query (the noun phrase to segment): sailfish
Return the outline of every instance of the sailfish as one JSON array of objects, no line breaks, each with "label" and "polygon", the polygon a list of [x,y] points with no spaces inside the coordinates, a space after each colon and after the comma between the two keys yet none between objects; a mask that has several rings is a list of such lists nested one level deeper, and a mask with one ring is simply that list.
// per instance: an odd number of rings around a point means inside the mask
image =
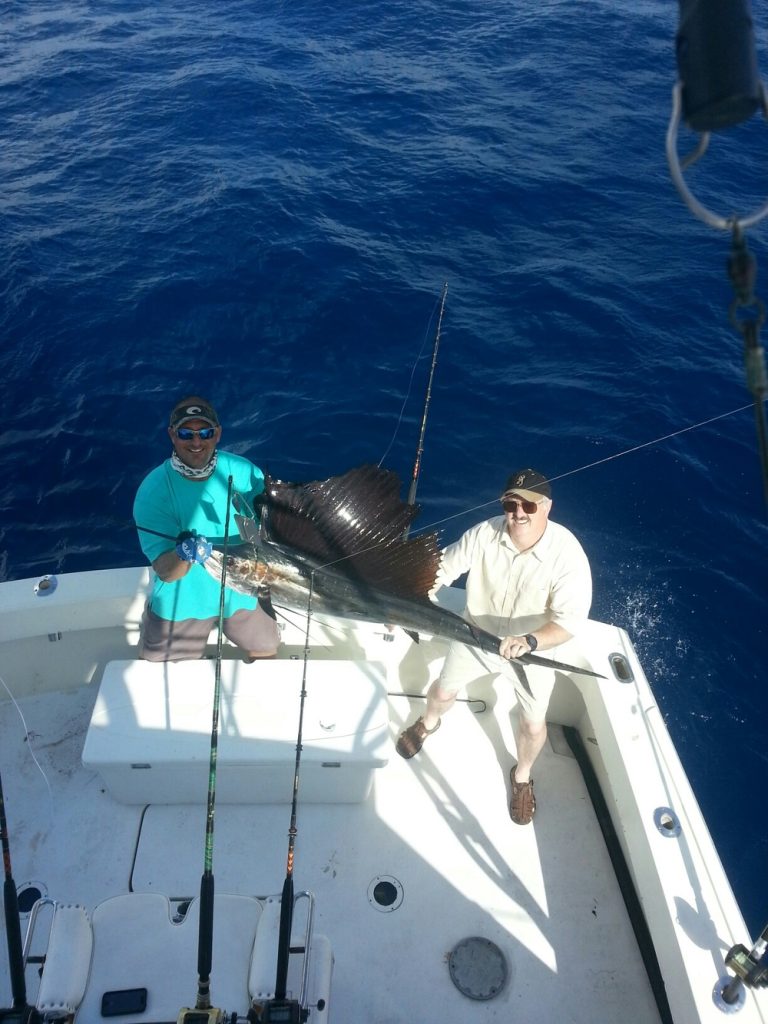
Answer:
[{"label": "sailfish", "polygon": [[[408,530],[421,509],[401,500],[401,484],[397,473],[370,464],[324,480],[293,484],[266,476],[264,493],[259,496],[259,517],[240,514],[235,516],[242,543],[227,554],[226,585],[238,592],[260,597],[267,610],[271,604],[306,613],[310,603],[313,611],[351,619],[400,626],[417,642],[421,633],[464,644],[498,655],[500,639],[459,615],[430,601],[429,595],[436,583],[441,555],[437,532],[408,537]],[[514,660],[518,663],[543,666],[603,678],[598,672],[528,653]],[[213,576],[221,581],[225,555],[216,549],[204,564]]]}]

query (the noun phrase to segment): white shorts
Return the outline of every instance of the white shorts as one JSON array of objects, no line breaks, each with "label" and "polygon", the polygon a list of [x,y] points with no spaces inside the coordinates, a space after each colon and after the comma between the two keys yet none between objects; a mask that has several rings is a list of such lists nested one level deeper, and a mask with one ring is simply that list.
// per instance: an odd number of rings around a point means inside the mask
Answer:
[{"label": "white shorts", "polygon": [[455,641],[450,647],[439,678],[440,689],[454,693],[471,683],[489,676],[494,683],[497,676],[513,684],[524,717],[531,722],[539,723],[544,721],[555,682],[555,674],[553,670],[536,666],[524,666],[519,662],[511,662],[496,654],[489,654]]}]

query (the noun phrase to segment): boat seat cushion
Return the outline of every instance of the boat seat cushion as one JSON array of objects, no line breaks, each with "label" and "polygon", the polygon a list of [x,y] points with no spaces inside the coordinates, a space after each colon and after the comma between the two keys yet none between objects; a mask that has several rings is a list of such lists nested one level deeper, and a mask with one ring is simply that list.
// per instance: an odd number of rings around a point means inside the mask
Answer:
[{"label": "boat seat cushion", "polygon": [[[121,1014],[118,1019],[124,1024],[150,1020],[176,1020],[181,1007],[194,1007],[197,993],[197,963],[199,916],[199,898],[192,902],[184,919],[179,923],[173,922],[170,901],[163,895],[152,893],[131,893],[110,898],[97,906],[92,914],[93,952],[85,995],[77,1011],[76,1021],[91,1022],[102,1019],[101,1006],[104,993],[135,989],[147,989],[146,1010],[133,1014]],[[253,945],[261,912],[261,904],[255,898],[218,893],[215,897],[211,981],[211,995],[214,1005],[229,1011],[245,1012],[249,1004],[247,981]],[[67,960],[67,946],[50,952]]]},{"label": "boat seat cushion", "polygon": [[54,910],[48,944],[49,955],[47,956],[35,1006],[42,1012],[61,1014],[72,1014],[82,1000],[86,986],[93,948],[93,932],[87,912],[84,907],[76,904],[57,904]]}]

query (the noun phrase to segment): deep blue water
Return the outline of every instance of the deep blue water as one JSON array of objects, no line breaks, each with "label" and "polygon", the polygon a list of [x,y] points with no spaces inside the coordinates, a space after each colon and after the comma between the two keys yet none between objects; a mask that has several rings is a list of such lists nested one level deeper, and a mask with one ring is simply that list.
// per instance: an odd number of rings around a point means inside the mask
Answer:
[{"label": "deep blue water", "polygon": [[[166,0],[161,4],[92,0],[20,0],[5,9],[0,52],[0,373],[2,383],[0,579],[135,564],[142,560],[130,519],[133,494],[142,476],[166,455],[165,424],[170,403],[193,389],[211,397],[226,421],[224,444],[284,478],[309,480],[382,459],[406,479],[412,470],[442,284],[449,286],[420,483],[421,527],[437,523],[447,541],[488,513],[509,471],[525,463],[557,477],[554,515],[580,535],[594,568],[594,615],[627,627],[640,653],[753,934],[768,921],[766,813],[766,520],[750,408],[743,375],[741,341],[728,324],[727,238],[692,218],[671,185],[663,149],[675,72],[676,5],[658,0],[545,0],[537,4],[418,0],[369,3]],[[723,213],[752,210],[767,195],[765,126],[758,119],[716,137],[701,167],[688,175],[700,198]],[[762,268],[768,263],[762,225],[747,236]],[[758,51],[764,65],[768,19],[757,5]]]}]

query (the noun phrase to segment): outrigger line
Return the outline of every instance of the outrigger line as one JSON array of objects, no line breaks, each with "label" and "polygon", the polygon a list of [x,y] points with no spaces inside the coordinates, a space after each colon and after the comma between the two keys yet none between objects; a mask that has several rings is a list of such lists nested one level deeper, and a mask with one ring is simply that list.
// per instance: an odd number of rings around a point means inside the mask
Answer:
[{"label": "outrigger line", "polygon": [[9,839],[2,784],[2,776],[0,772],[0,835],[4,872],[4,904],[5,926],[13,1004],[12,1008],[0,1008],[0,1021],[4,1024],[40,1024],[42,1019],[37,1010],[27,1004],[27,1000],[19,909],[16,886],[12,873]]},{"label": "outrigger line", "polygon": [[179,1013],[178,1024],[217,1024],[224,1019],[222,1011],[211,1006],[210,983],[212,960],[214,901],[213,849],[219,716],[221,681],[221,670],[227,555],[230,516],[229,512],[233,487],[233,476],[228,477],[227,511],[224,534],[224,555],[221,579],[218,625],[218,631],[210,751],[204,862],[204,871],[201,879],[198,954],[198,989],[195,1009],[183,1008]]}]

